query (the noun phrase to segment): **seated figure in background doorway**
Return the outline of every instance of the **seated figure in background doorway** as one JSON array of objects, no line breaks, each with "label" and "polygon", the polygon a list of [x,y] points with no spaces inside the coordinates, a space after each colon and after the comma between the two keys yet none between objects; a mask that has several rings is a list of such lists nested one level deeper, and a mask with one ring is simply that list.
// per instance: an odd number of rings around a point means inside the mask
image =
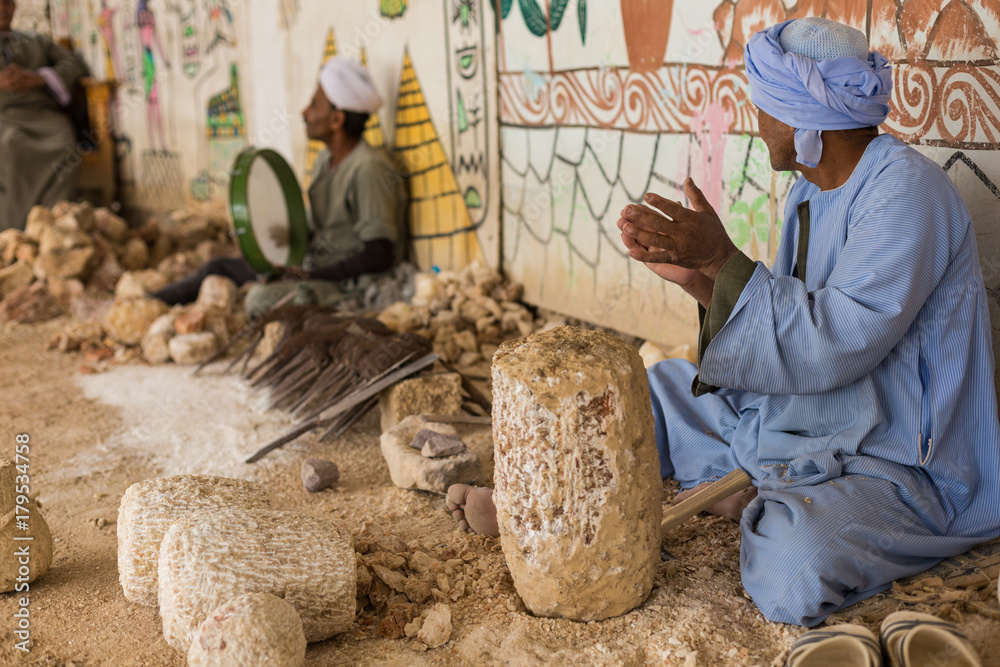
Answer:
[{"label": "seated figure in background doorway", "polygon": [[[309,104],[302,112],[309,140],[322,141],[327,147],[319,154],[308,193],[312,216],[311,237],[303,267],[278,267],[277,280],[252,286],[247,296],[246,309],[249,316],[259,315],[304,283],[311,288],[319,305],[334,305],[347,293],[359,289],[359,278],[389,270],[403,259],[405,248],[404,220],[407,198],[405,182],[386,153],[368,145],[363,136],[366,121],[381,106],[381,99],[366,71],[359,65],[342,57],[334,57],[323,67],[319,83]],[[241,285],[260,278],[243,258],[217,258],[208,262],[191,275],[156,292],[152,296],[172,305],[196,300],[202,281],[209,275],[222,275]],[[279,246],[288,244],[287,230],[273,229],[271,237]]]},{"label": "seated figure in background doorway", "polygon": [[72,100],[71,91],[80,78],[87,74],[86,68],[75,55],[57,45],[47,36],[11,30],[11,25],[17,6],[16,0],[0,0],[0,230],[12,228],[24,229],[29,211],[34,205],[53,206],[59,201],[74,198],[80,158],[74,154],[75,134],[65,109]]}]

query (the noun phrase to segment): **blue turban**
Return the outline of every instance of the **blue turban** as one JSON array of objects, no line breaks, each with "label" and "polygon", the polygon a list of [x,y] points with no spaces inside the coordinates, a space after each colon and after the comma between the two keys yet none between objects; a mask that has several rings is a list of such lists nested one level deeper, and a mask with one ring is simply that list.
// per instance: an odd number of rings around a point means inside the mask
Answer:
[{"label": "blue turban", "polygon": [[879,125],[887,119],[892,85],[891,68],[883,55],[874,51],[869,53],[863,33],[847,26],[821,18],[808,18],[783,22],[753,35],[745,49],[746,72],[750,84],[752,101],[759,109],[795,129],[794,140],[798,163],[816,168],[822,155],[821,131],[852,129]]}]

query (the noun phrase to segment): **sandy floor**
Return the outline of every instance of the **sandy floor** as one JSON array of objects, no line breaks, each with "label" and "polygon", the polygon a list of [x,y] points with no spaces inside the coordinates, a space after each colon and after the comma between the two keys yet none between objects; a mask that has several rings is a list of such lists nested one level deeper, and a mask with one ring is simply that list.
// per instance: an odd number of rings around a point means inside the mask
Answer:
[{"label": "sandy floor", "polygon": [[[400,537],[409,549],[420,549],[440,558],[461,556],[469,586],[452,605],[454,629],[449,644],[427,651],[414,639],[381,638],[378,618],[362,616],[351,632],[309,647],[306,664],[467,665],[781,665],[800,628],[767,623],[743,594],[738,575],[739,535],[733,523],[705,516],[694,519],[663,542],[675,559],[663,562],[651,597],[636,611],[604,622],[584,624],[532,617],[524,608],[507,573],[497,541],[457,532],[439,496],[394,488],[379,451],[377,418],[374,412],[334,444],[319,444],[307,436],[251,466],[241,460],[289,425],[279,413],[261,413],[241,382],[211,369],[198,379],[178,367],[119,366],[100,374],[81,374],[82,358],[46,351],[43,344],[63,324],[60,320],[41,326],[15,326],[0,330],[0,456],[13,458],[14,433],[30,433],[32,483],[57,543],[53,569],[30,586],[33,650],[26,655],[14,650],[10,631],[15,595],[0,593],[0,664],[53,665],[184,665],[186,659],[163,640],[158,610],[130,604],[122,595],[116,565],[116,523],[119,500],[131,482],[177,473],[207,473],[246,478],[266,484],[275,508],[325,513],[343,520],[357,536],[376,529]],[[902,588],[840,615],[874,627],[886,612],[905,606],[935,611],[963,625],[987,664],[1000,665],[1000,618],[993,579],[992,592],[951,590],[944,579]],[[342,473],[337,488],[309,495],[299,481],[299,465],[307,455],[335,460]],[[490,450],[488,433],[468,427],[463,434],[483,455]]]}]

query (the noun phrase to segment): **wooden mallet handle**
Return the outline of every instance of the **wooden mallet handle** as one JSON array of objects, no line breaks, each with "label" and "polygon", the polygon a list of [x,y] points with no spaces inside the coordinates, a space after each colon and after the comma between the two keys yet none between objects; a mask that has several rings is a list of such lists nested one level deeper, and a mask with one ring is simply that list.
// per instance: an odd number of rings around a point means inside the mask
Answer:
[{"label": "wooden mallet handle", "polygon": [[663,535],[679,526],[690,518],[718,502],[751,486],[751,479],[743,469],[736,469],[717,481],[713,482],[707,487],[664,512],[663,519],[661,526]]}]

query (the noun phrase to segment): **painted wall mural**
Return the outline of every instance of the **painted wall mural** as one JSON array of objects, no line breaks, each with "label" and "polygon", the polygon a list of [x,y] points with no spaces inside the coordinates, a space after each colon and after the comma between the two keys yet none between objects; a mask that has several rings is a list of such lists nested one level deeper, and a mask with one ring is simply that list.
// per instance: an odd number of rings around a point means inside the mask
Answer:
[{"label": "painted wall mural", "polygon": [[737,242],[751,257],[771,263],[780,237],[784,200],[794,176],[772,172],[757,129],[742,62],[744,43],[758,29],[791,18],[822,16],[857,26],[894,65],[894,111],[883,128],[937,160],[958,183],[976,219],[986,281],[997,293],[994,323],[1000,325],[1000,260],[1000,245],[990,240],[1000,229],[1000,195],[996,187],[1000,150],[1000,4],[986,0],[956,0],[934,4],[919,0],[800,0],[794,4],[780,0],[725,0],[702,7],[668,1],[623,0],[619,3],[575,3],[581,19],[602,27],[575,36],[557,28],[574,3],[497,0],[492,4],[499,51],[498,100],[501,121],[504,263],[511,274],[525,283],[527,298],[538,304],[667,344],[693,343],[698,321],[692,301],[628,259],[615,226],[619,209],[651,190],[674,199],[683,198],[680,185],[689,174],[699,184]]}]

